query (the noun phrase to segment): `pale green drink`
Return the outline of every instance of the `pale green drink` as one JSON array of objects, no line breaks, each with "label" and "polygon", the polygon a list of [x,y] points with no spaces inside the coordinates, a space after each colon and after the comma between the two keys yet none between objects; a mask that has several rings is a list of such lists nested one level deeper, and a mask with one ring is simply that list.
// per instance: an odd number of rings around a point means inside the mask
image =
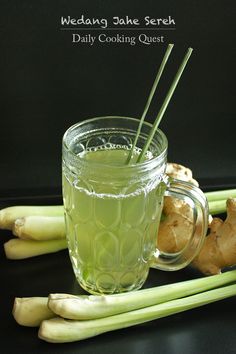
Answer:
[{"label": "pale green drink", "polygon": [[[75,274],[82,286],[90,292],[98,292],[111,293],[132,290],[140,287],[146,279],[150,265],[150,261],[155,251],[157,232],[160,217],[163,192],[163,183],[158,183],[138,181],[129,185],[125,183],[108,183],[104,184],[100,181],[86,182],[88,178],[84,174],[82,180],[64,175],[64,202],[66,210],[67,237],[70,255]],[[93,162],[101,162],[118,167],[124,165],[127,158],[128,151],[114,146],[112,148],[94,151],[88,151],[82,154],[85,160]],[[114,169],[110,179],[115,177],[116,169]]]}]

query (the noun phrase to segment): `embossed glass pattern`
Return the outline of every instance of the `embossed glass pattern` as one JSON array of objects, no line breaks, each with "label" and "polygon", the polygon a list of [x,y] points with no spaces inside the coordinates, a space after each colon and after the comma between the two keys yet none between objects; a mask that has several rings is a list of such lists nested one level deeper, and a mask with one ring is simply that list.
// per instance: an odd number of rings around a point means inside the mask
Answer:
[{"label": "embossed glass pattern", "polygon": [[[166,152],[166,139],[159,131],[151,147],[153,159],[142,164],[125,165],[125,161],[136,132],[138,121],[130,118],[106,117],[81,123],[71,128],[71,132],[64,136],[63,157],[63,191],[68,245],[70,256],[75,274],[82,287],[92,293],[114,293],[132,290],[140,288],[147,277],[151,260],[155,251],[157,230],[161,212],[163,195],[166,186],[162,179],[165,170]],[[146,123],[138,143],[142,147],[150,129],[150,125]],[[83,158],[83,152],[97,150],[96,161]],[[104,155],[104,145],[107,150]]]}]

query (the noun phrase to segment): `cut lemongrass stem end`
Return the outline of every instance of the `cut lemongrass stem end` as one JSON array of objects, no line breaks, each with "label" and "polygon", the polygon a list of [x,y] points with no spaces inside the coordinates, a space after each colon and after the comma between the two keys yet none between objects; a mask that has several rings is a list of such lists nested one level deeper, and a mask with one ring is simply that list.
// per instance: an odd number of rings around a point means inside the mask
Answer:
[{"label": "cut lemongrass stem end", "polygon": [[26,298],[15,298],[14,304],[12,312],[13,316],[17,323],[23,326],[34,327],[39,326],[42,321],[56,316],[47,306],[48,298],[46,297],[28,297]]},{"label": "cut lemongrass stem end", "polygon": [[225,200],[229,198],[235,198],[236,196],[236,189],[228,189],[226,190],[222,190],[209,192],[205,192],[205,195],[208,201],[209,202],[214,201]]},{"label": "cut lemongrass stem end", "polygon": [[65,229],[65,222],[63,216],[40,216],[34,215],[36,216],[28,216],[21,218],[17,219],[15,222],[12,230],[14,235],[19,237],[23,239],[28,239],[41,241],[48,240],[65,238],[66,234]]},{"label": "cut lemongrass stem end", "polygon": [[143,159],[149,147],[157,129],[166,110],[174,92],[183,72],[191,55],[193,50],[192,48],[188,48],[187,53],[186,53],[182,62],[176,74],[168,92],[166,96],[154,123],[146,142],[142,149],[142,150],[138,158],[137,162],[142,162]]},{"label": "cut lemongrass stem end", "polygon": [[169,57],[174,45],[173,44],[169,44],[166,51],[160,66],[159,68],[155,79],[151,90],[147,101],[142,115],[139,124],[136,135],[127,159],[126,163],[129,164],[131,160],[132,156],[140,134],[143,122],[145,118],[151,103],[153,97],[162,74]]},{"label": "cut lemongrass stem end", "polygon": [[36,215],[45,216],[63,216],[64,211],[62,205],[55,205],[51,206],[14,206],[5,208],[0,210],[0,229],[12,229],[14,223],[16,219],[23,217]]}]

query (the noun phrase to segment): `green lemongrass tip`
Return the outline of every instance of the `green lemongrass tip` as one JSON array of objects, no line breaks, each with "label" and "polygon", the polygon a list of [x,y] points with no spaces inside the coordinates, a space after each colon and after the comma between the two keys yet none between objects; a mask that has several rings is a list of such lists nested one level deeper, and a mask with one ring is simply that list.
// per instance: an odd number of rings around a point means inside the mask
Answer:
[{"label": "green lemongrass tip", "polygon": [[236,284],[234,284],[187,297],[171,301],[137,310],[132,311],[121,314],[93,320],[77,321],[66,320],[62,318],[55,318],[48,320],[42,322],[38,334],[40,338],[46,341],[56,343],[77,341],[98,335],[103,333],[136,325],[168,316],[201,306],[236,295]]},{"label": "green lemongrass tip", "polygon": [[159,111],[155,121],[149,135],[145,144],[138,158],[137,162],[141,162],[147,151],[155,133],[167,108],[170,101],[174,92],[183,72],[188,61],[191,55],[193,50],[192,48],[188,48],[188,49],[182,62],[176,74],[169,90],[161,107],[160,111]]},{"label": "green lemongrass tip", "polygon": [[235,198],[236,196],[236,189],[228,189],[226,190],[222,190],[209,192],[205,192],[205,195],[208,201],[208,202],[213,201],[218,201],[223,199],[225,200],[229,198]]},{"label": "green lemongrass tip", "polygon": [[229,283],[236,282],[236,270],[217,275],[191,280],[181,282],[137,291],[128,293],[102,296],[97,295],[81,296],[76,296],[68,294],[50,294],[49,297],[48,306],[55,314],[67,319],[82,320],[95,319],[114,315],[158,304],[179,298],[184,297],[221,286]]},{"label": "green lemongrass tip", "polygon": [[166,51],[160,66],[159,68],[155,79],[151,90],[147,101],[142,115],[139,124],[137,132],[126,162],[128,164],[130,163],[132,156],[134,150],[138,140],[139,135],[141,131],[142,125],[147,113],[149,108],[156,89],[159,82],[164,69],[172,50],[174,45],[173,44],[169,44]]},{"label": "green lemongrass tip", "polygon": [[23,239],[39,240],[39,241],[56,239],[65,238],[66,235],[65,230],[65,224],[63,216],[27,216],[16,220],[12,229],[13,234]]}]

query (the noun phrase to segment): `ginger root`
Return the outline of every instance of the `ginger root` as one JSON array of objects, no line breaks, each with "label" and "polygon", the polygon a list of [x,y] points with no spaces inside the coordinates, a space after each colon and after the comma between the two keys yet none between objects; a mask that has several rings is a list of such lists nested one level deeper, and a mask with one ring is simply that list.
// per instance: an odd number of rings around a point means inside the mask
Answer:
[{"label": "ginger root", "polygon": [[232,198],[227,200],[227,217],[225,221],[224,221],[219,218],[214,218],[210,225],[210,233],[206,238],[202,248],[199,254],[192,263],[194,267],[195,267],[205,274],[216,274],[220,273],[223,268],[231,266],[236,264],[236,198]]},{"label": "ginger root", "polygon": [[[201,250],[198,255],[193,261],[191,265],[204,274],[219,274],[223,268],[236,265],[236,199],[231,198],[227,200],[227,219],[224,221],[219,218],[209,218],[209,227],[210,233],[207,235]],[[192,234],[193,230],[193,219],[192,210],[188,204],[181,200],[170,197],[165,197],[163,211],[164,217],[160,224],[157,241],[157,248],[163,252],[170,253],[179,252],[185,246]],[[193,179],[191,170],[181,165],[168,163],[166,172],[172,177],[184,180],[192,183],[198,185],[197,181]]]},{"label": "ginger root", "polygon": [[163,213],[164,217],[161,222],[159,228],[158,234],[157,245],[158,249],[162,251],[162,252],[173,253],[180,251],[186,245],[188,241],[191,236],[193,229],[193,214],[192,210],[188,204],[183,202],[182,200],[167,196],[164,199]]},{"label": "ginger root", "polygon": [[177,179],[192,183],[193,184],[196,186],[199,186],[199,183],[193,178],[192,171],[188,168],[182,165],[175,163],[167,163],[167,167],[166,172],[169,176]]},{"label": "ginger root", "polygon": [[[164,198],[163,213],[163,217],[159,227],[157,245],[159,250],[163,252],[172,253],[180,251],[187,243],[192,234],[193,230],[193,212],[190,206],[182,200],[167,196]],[[182,165],[175,163],[168,163],[167,166],[166,173],[171,177],[188,182],[192,183],[198,187],[198,182],[193,178],[192,171],[188,168]]]}]

